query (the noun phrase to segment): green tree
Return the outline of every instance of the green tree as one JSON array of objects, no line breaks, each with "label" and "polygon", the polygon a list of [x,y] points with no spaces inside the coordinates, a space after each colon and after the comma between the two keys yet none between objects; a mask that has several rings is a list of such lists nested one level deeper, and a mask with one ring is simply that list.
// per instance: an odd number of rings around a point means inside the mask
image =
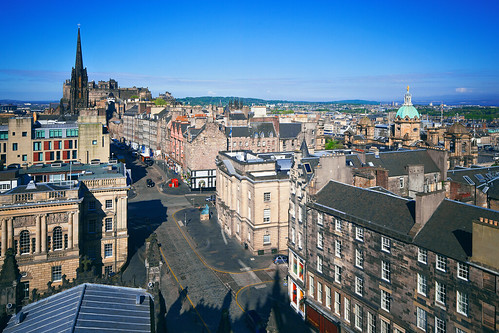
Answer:
[{"label": "green tree", "polygon": [[136,95],[132,95],[131,97],[130,95],[130,99],[137,99],[140,97]]},{"label": "green tree", "polygon": [[336,140],[332,139],[328,139],[325,145],[325,149],[328,150],[340,149],[343,148],[343,144],[340,142]]},{"label": "green tree", "polygon": [[165,100],[161,98],[156,98],[154,101],[155,105],[160,106],[166,105],[167,104]]}]

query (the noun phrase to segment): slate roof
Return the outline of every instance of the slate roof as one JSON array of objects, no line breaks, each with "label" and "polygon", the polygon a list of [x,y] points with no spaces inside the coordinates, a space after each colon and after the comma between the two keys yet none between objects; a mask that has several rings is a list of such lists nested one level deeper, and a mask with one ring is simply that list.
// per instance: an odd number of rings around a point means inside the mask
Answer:
[{"label": "slate roof", "polygon": [[[38,183],[33,187],[30,185],[20,185],[2,194],[7,195],[26,193],[49,192],[54,191],[69,190],[70,186],[62,185],[60,186],[56,184],[52,183]],[[78,189],[80,185],[76,184],[71,187],[73,189]]]},{"label": "slate roof", "polygon": [[301,132],[302,124],[300,123],[280,123],[279,126],[279,134],[281,139],[293,139],[297,137],[300,133]]},{"label": "slate roof", "polygon": [[494,167],[474,168],[459,169],[451,170],[447,171],[447,178],[455,182],[463,184],[470,185],[465,179],[464,176],[468,177],[478,186],[481,184],[491,180],[499,176],[499,166]]},{"label": "slate roof", "polygon": [[411,200],[369,189],[359,188],[331,180],[317,193],[317,199],[309,205],[321,211],[324,211],[336,216],[342,217],[365,227],[396,238],[400,238],[407,240],[407,235],[415,223],[414,219],[415,209],[415,202]]},{"label": "slate roof", "polygon": [[375,167],[381,167],[388,170],[388,176],[392,177],[396,176],[407,175],[406,165],[424,165],[424,172],[425,174],[429,173],[440,172],[438,167],[428,154],[426,150],[409,150],[407,151],[403,151],[379,152],[379,158],[375,157],[375,153],[370,153],[366,154],[366,163],[368,166],[370,161]]},{"label": "slate roof", "polygon": [[135,105],[130,108],[131,109],[126,110],[124,114],[128,116],[133,116],[137,114],[138,114],[139,110],[139,109],[138,105]]},{"label": "slate roof", "polygon": [[[20,332],[24,333],[67,332],[151,332],[151,312],[152,296],[142,289],[120,287],[92,284],[83,284],[21,308],[26,317],[19,324],[15,323],[16,316],[11,317],[4,331],[5,333]],[[137,297],[140,297],[140,303],[136,304]]]},{"label": "slate roof", "polygon": [[225,128],[225,135],[229,138],[231,129],[232,129],[232,137],[253,137],[258,133],[258,137],[262,137],[262,133],[264,137],[276,137],[276,133],[274,129],[273,123],[265,122],[260,122],[256,123],[251,123],[249,127],[247,126],[229,126]]},{"label": "slate roof", "polygon": [[477,220],[481,217],[495,220],[499,220],[499,212],[455,201],[445,199],[440,205],[423,228],[415,238],[414,243],[417,245],[443,255],[462,261],[466,261],[472,254],[472,221]]},{"label": "slate roof", "polygon": [[247,120],[247,118],[244,113],[240,112],[235,112],[237,113],[230,113],[229,116],[229,120]]}]

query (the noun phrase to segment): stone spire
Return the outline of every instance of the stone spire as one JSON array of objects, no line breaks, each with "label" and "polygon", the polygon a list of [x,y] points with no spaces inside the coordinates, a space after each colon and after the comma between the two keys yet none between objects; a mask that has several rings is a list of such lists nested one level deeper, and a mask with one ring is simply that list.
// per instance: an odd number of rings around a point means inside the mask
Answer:
[{"label": "stone spire", "polygon": [[82,53],[80,31],[80,27],[78,27],[77,48],[75,66],[72,70],[71,76],[70,97],[70,106],[71,114],[78,114],[80,109],[87,108],[89,104],[89,99],[88,80],[87,69],[83,67]]},{"label": "stone spire", "polygon": [[83,71],[83,65],[82,54],[81,43],[80,32],[80,28],[78,25],[77,49],[76,54],[75,69],[80,72]]}]

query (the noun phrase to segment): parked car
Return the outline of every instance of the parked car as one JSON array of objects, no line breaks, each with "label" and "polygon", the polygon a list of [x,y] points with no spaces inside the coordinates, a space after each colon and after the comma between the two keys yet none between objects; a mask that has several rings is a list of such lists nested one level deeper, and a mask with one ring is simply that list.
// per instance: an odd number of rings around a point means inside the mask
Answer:
[{"label": "parked car", "polygon": [[146,180],[147,186],[148,187],[154,187],[155,185],[154,181],[151,180],[153,179],[148,179]]},{"label": "parked car", "polygon": [[288,256],[286,255],[276,255],[274,258],[274,263],[277,264],[287,264],[288,262]]},{"label": "parked car", "polygon": [[216,199],[216,195],[212,194],[214,195],[211,195],[205,198],[205,201],[209,201],[207,202],[213,201],[213,203]]},{"label": "parked car", "polygon": [[250,310],[246,312],[245,311],[246,318],[246,322],[251,331],[257,333],[265,333],[267,332],[265,323],[259,315],[255,310]]}]

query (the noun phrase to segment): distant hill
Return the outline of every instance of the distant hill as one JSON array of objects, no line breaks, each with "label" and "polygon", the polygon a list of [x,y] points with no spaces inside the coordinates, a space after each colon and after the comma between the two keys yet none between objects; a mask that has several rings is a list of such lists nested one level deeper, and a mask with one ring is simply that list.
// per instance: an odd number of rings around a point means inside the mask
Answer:
[{"label": "distant hill", "polygon": [[275,100],[268,100],[253,98],[238,97],[204,96],[201,97],[188,97],[177,99],[179,101],[185,104],[196,105],[218,105],[220,104],[224,106],[230,102],[235,100],[243,102],[244,105],[261,104],[308,104],[312,105],[315,104],[319,105],[332,104],[367,104],[371,105],[380,103],[375,101],[357,100],[345,100],[337,101],[321,102],[299,101]]},{"label": "distant hill", "polygon": [[24,105],[25,103],[38,104],[42,104],[59,103],[59,101],[25,101],[17,100],[5,99],[1,99],[0,102],[1,105],[6,105],[10,104],[15,105]]}]

